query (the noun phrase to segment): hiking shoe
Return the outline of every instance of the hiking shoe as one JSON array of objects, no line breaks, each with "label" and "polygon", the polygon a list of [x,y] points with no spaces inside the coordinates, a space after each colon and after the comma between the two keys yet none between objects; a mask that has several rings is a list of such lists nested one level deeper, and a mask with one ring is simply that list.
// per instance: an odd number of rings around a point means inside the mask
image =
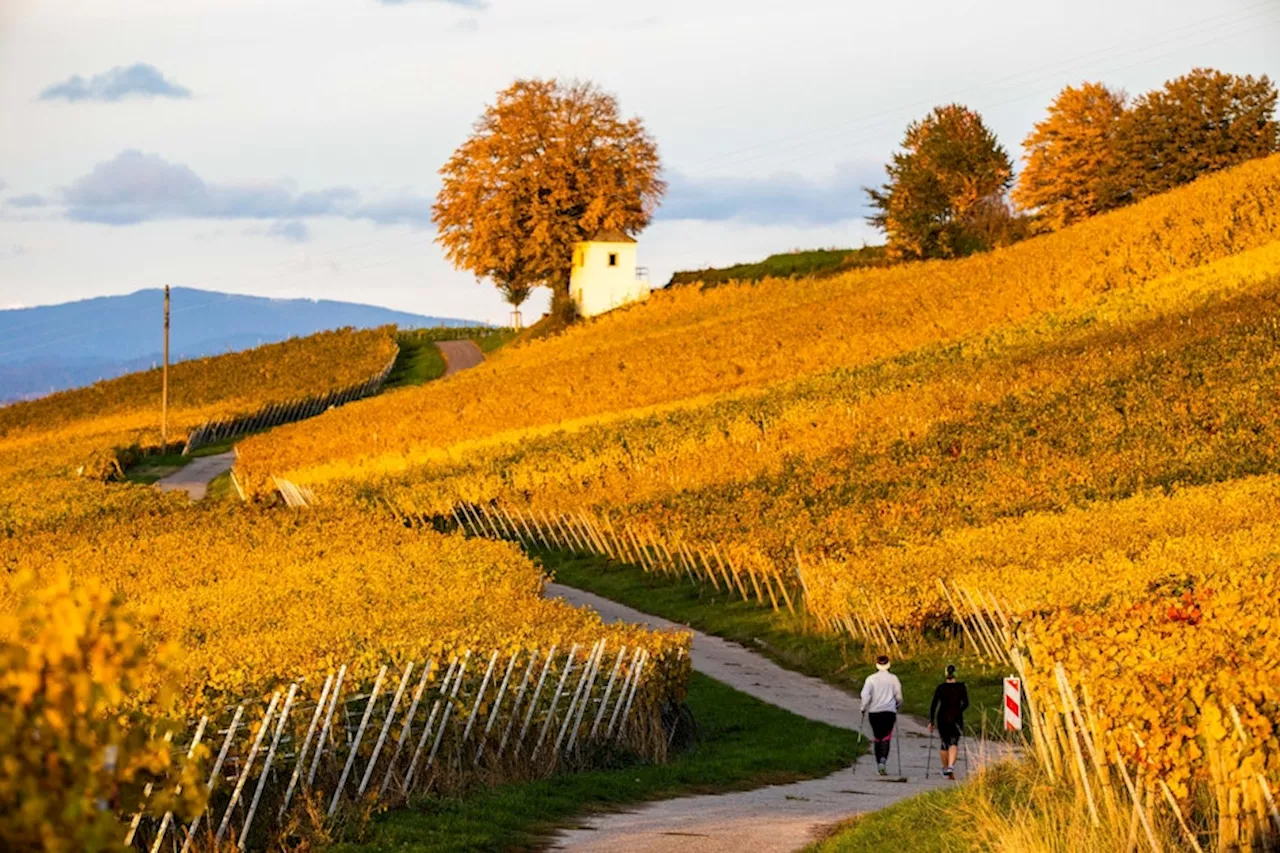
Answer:
[{"label": "hiking shoe", "polygon": [[953,767],[945,767],[943,770],[943,774],[946,778],[954,780],[955,776]]},{"label": "hiking shoe", "polygon": [[878,765],[878,772],[880,776],[887,776],[887,768],[885,764],[882,763]]}]

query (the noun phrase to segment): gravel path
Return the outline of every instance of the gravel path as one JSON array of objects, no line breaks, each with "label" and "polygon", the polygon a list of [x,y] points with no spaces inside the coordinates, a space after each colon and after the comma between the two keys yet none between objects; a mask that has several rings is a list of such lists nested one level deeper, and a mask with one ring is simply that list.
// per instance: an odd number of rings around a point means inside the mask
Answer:
[{"label": "gravel path", "polygon": [[[870,753],[849,768],[820,779],[738,793],[693,796],[644,804],[632,811],[592,816],[554,837],[553,848],[591,853],[618,853],[642,850],[669,853],[782,853],[802,848],[831,825],[858,814],[876,810],[923,791],[952,784],[940,777],[936,752],[932,758],[932,779],[924,779],[930,751],[926,727],[911,717],[899,717],[902,776],[878,777]],[[738,644],[694,631],[692,658],[694,668],[743,692],[807,718],[850,729],[859,727],[860,700],[819,680],[787,670]],[[550,583],[545,594],[596,609],[607,622],[626,621],[657,627],[687,628],[575,588]],[[975,767],[985,756],[978,745],[969,745]],[[961,777],[968,771],[963,756],[959,765]],[[896,774],[897,754],[891,756],[890,767]]]},{"label": "gravel path", "polygon": [[477,366],[484,361],[484,354],[473,340],[458,340],[456,341],[440,341],[436,344],[445,359],[446,369],[444,376],[449,376],[460,371]]},{"label": "gravel path", "polygon": [[159,488],[165,491],[185,490],[194,501],[205,497],[209,482],[232,468],[236,459],[235,450],[224,453],[195,458],[178,471],[157,481]]}]

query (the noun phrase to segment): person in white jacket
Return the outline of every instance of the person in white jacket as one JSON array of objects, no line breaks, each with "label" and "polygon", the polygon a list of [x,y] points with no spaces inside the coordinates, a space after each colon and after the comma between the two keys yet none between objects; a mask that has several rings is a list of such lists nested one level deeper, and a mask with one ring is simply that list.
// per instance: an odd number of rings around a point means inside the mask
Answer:
[{"label": "person in white jacket", "polygon": [[890,659],[882,654],[876,661],[877,671],[865,679],[861,692],[861,709],[870,719],[874,740],[874,751],[879,774],[886,775],[891,739],[896,727],[896,714],[903,701],[902,687],[899,678],[890,672]]}]

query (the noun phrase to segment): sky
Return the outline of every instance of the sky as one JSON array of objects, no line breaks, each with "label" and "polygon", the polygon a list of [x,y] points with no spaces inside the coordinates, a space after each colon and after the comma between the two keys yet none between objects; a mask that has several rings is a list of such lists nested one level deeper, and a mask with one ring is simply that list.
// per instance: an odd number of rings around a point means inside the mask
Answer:
[{"label": "sky", "polygon": [[[658,142],[670,188],[656,219],[639,238],[640,261],[658,284],[676,270],[756,260],[776,251],[880,242],[866,220],[864,186],[878,184],[907,124],[940,103],[958,102],[978,110],[1016,160],[1022,140],[1062,86],[1096,79],[1136,96],[1199,65],[1280,79],[1280,0],[964,0],[916,0],[912,2],[712,0],[214,0],[0,0],[0,308],[48,304],[169,284],[271,297],[339,298],[428,314],[502,323],[509,311],[494,288],[450,267],[435,241],[429,215],[439,169],[498,90],[523,77],[587,78],[617,96],[624,114],[640,116]],[[526,322],[546,309],[545,291],[525,303]]]}]

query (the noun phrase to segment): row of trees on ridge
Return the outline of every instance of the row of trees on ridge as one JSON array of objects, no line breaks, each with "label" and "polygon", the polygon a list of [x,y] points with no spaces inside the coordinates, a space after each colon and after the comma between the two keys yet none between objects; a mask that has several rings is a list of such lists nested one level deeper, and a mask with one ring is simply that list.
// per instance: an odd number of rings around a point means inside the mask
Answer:
[{"label": "row of trees on ridge", "polygon": [[900,260],[955,257],[1009,243],[1031,233],[1048,232],[1192,181],[1199,176],[1280,150],[1280,126],[1274,118],[1278,92],[1270,80],[1199,68],[1129,102],[1124,93],[1095,82],[1063,88],[1023,142],[1023,169],[1015,184],[1012,159],[976,111],[957,104],[942,106],[908,127],[901,149],[887,165],[888,183],[866,191],[876,212],[870,219],[887,234],[889,257]]},{"label": "row of trees on ridge", "polygon": [[[1130,101],[1123,93],[1094,82],[1063,88],[1023,143],[1023,169],[1016,181],[1011,157],[976,111],[958,104],[941,106],[908,126],[901,148],[886,166],[888,182],[867,190],[874,212],[870,220],[886,233],[888,259],[897,261],[957,257],[1011,243],[1029,234],[1053,230],[1192,181],[1200,175],[1280,150],[1280,128],[1275,119],[1277,92],[1270,80],[1198,68]],[[649,224],[666,190],[656,143],[638,117],[624,118],[614,97],[589,83],[521,79],[499,94],[441,170],[442,186],[433,210],[439,241],[451,263],[495,284],[517,309],[537,285],[552,289],[552,312],[569,320],[573,313],[568,288],[573,244],[608,229],[634,235]]]}]

